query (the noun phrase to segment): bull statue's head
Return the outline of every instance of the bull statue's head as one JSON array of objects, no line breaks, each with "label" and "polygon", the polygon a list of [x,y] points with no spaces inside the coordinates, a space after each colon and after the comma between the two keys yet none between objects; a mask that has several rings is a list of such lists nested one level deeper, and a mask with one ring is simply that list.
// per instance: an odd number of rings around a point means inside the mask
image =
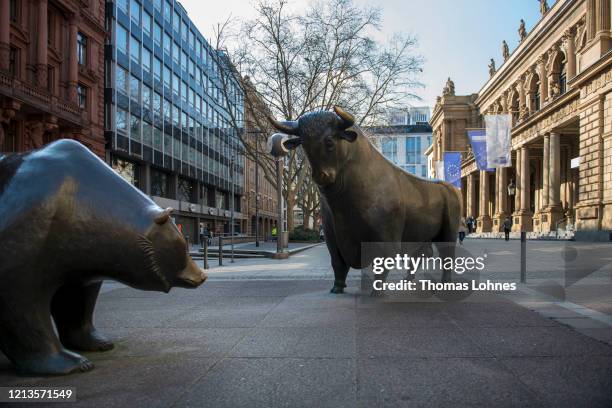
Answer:
[{"label": "bull statue's head", "polygon": [[283,147],[290,150],[302,145],[311,165],[313,178],[316,183],[321,186],[326,186],[334,183],[338,174],[350,158],[350,144],[356,141],[358,137],[358,130],[353,127],[355,120],[353,116],[336,105],[333,112],[325,111],[317,111],[308,113],[293,121],[278,121],[272,118],[268,118],[273,126],[282,133],[293,136],[282,140]]}]

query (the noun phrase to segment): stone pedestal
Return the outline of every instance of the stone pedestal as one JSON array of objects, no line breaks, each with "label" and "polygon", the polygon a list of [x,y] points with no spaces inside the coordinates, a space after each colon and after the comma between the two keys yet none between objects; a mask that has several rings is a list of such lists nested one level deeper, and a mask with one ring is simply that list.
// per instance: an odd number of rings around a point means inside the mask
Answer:
[{"label": "stone pedestal", "polygon": [[492,230],[492,221],[491,217],[487,215],[482,215],[484,216],[479,216],[477,219],[477,231],[478,233],[487,232],[491,232]]},{"label": "stone pedestal", "polygon": [[512,232],[523,232],[521,231],[530,232],[533,230],[533,214],[529,211],[521,211],[513,214],[513,221]]}]

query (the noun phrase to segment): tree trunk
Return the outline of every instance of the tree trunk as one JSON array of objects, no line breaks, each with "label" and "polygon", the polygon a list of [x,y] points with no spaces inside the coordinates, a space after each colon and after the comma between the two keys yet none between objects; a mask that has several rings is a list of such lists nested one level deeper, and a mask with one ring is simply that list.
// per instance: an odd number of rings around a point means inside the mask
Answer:
[{"label": "tree trunk", "polygon": [[295,205],[296,199],[295,194],[292,192],[288,192],[288,197],[286,198],[287,208],[287,231],[291,233],[294,229],[294,214],[293,210]]}]

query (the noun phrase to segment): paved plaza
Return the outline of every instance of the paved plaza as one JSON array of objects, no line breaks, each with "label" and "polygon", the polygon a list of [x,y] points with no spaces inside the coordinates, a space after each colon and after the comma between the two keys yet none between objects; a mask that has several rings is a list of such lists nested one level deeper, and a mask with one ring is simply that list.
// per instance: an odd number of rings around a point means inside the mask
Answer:
[{"label": "paved plaza", "polygon": [[[279,261],[265,258],[237,260],[219,268],[211,260],[210,280],[196,290],[174,289],[168,294],[134,290],[115,283],[104,284],[96,312],[96,325],[116,342],[114,351],[86,354],[97,367],[91,372],[63,377],[17,377],[5,357],[0,358],[0,386],[76,386],[78,403],[65,406],[102,407],[244,407],[497,406],[604,407],[612,405],[612,289],[608,244],[528,242],[528,282],[513,292],[480,292],[452,302],[441,293],[420,292],[405,296],[371,297],[360,292],[360,271],[351,270],[347,294],[330,295],[333,276],[324,244]],[[488,240],[466,240],[465,249],[474,253],[486,253],[491,268],[478,279],[518,281],[520,276],[519,243]],[[573,266],[582,256],[589,260],[590,272]]]}]

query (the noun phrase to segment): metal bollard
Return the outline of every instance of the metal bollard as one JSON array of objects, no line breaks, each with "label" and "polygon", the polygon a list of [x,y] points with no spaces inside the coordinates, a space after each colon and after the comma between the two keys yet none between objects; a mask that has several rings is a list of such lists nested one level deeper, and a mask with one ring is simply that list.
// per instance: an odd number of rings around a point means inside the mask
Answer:
[{"label": "metal bollard", "polygon": [[218,252],[219,266],[222,266],[223,264],[223,239],[221,235],[219,235],[219,248]]},{"label": "metal bollard", "polygon": [[206,236],[205,235],[202,241],[203,257],[203,263],[204,269],[209,269],[208,258],[208,237]]},{"label": "metal bollard", "polygon": [[521,283],[526,283],[527,278],[526,275],[526,232],[522,231],[521,231],[520,235],[521,247],[521,255],[520,253],[521,258],[521,262],[520,279]]}]

